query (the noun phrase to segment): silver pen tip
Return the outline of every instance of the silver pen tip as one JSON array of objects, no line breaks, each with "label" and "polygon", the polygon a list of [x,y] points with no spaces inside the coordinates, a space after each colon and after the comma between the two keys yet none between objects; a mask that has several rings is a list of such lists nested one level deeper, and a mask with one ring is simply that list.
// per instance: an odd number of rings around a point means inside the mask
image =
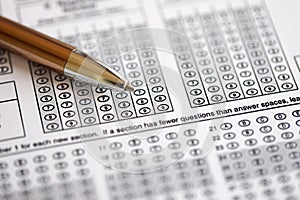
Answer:
[{"label": "silver pen tip", "polygon": [[126,92],[127,91],[129,91],[133,92],[134,90],[134,88],[129,84],[128,83],[125,87]]}]

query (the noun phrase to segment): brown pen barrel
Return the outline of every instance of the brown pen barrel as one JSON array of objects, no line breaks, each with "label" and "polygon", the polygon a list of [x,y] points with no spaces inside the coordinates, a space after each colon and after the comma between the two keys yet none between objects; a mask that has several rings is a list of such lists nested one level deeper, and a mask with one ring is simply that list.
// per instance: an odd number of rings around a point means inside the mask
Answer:
[{"label": "brown pen barrel", "polygon": [[72,51],[76,48],[51,37],[10,20],[4,17],[0,16],[0,46],[8,49],[15,53],[25,57],[30,60],[44,65],[49,67],[55,70],[60,72],[64,72],[64,67]]}]

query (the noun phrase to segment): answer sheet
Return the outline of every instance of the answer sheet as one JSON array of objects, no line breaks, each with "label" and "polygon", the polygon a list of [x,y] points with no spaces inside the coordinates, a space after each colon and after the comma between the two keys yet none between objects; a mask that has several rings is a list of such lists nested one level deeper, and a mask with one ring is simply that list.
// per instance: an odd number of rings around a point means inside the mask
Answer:
[{"label": "answer sheet", "polygon": [[300,199],[300,75],[299,71],[300,61],[300,1],[291,0],[138,0],[0,0],[0,14],[68,43],[106,63],[125,76],[135,88],[134,92],[113,91],[89,85],[72,79],[0,48],[0,200],[36,199],[41,200],[71,199],[84,200],[131,200],[150,199],[173,200],[233,200],[252,199],[293,200]]}]

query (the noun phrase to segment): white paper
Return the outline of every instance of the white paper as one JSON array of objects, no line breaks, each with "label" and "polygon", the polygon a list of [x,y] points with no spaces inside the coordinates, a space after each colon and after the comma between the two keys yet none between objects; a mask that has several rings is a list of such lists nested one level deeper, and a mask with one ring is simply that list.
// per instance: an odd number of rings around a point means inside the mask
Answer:
[{"label": "white paper", "polygon": [[3,15],[68,43],[108,64],[125,76],[136,89],[134,93],[109,91],[72,80],[38,64],[30,62],[0,48],[0,199],[215,199],[299,199],[300,167],[299,135],[300,131],[299,86],[300,44],[298,23],[300,3],[292,0],[252,0],[202,1],[160,0],[154,1],[82,0],[22,0],[8,1],[0,0],[0,11]]}]

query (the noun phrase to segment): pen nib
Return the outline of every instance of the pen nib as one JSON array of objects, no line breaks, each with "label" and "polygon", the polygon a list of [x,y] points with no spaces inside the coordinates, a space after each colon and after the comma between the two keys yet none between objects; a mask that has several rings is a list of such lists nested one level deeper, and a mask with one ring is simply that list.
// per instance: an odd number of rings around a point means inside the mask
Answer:
[{"label": "pen nib", "polygon": [[134,89],[130,84],[127,84],[125,87],[126,92],[127,91],[132,91],[130,92],[134,91]]}]

